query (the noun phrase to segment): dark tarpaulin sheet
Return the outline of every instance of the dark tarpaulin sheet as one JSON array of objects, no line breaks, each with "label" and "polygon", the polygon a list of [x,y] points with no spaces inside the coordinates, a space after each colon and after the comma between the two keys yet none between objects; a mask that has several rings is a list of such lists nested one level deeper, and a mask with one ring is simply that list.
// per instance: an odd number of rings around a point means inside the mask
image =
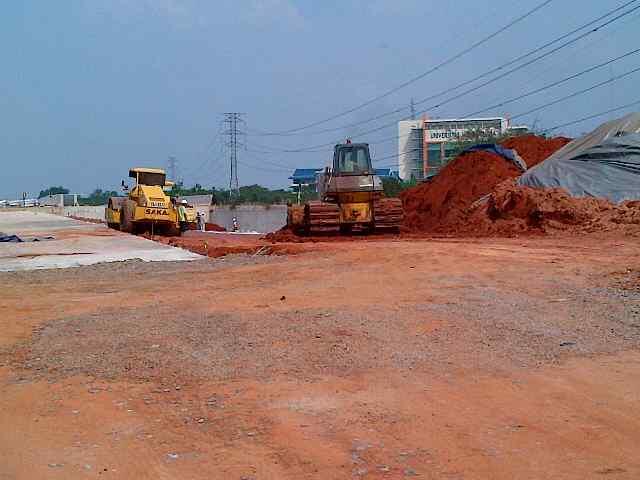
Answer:
[{"label": "dark tarpaulin sheet", "polygon": [[572,196],[581,197],[587,196],[605,198],[617,203],[627,200],[640,200],[640,113],[632,113],[620,119],[605,123],[592,132],[568,144],[543,162],[523,174],[517,182],[521,185],[542,188],[552,188],[559,187],[568,191]]},{"label": "dark tarpaulin sheet", "polygon": [[504,158],[515,164],[523,172],[527,170],[526,162],[519,156],[515,150],[505,148],[496,144],[478,144],[464,150],[461,154],[478,151],[484,151],[495,154]]},{"label": "dark tarpaulin sheet", "polygon": [[0,232],[0,243],[20,243],[24,241],[21,238],[16,235],[7,235]]}]

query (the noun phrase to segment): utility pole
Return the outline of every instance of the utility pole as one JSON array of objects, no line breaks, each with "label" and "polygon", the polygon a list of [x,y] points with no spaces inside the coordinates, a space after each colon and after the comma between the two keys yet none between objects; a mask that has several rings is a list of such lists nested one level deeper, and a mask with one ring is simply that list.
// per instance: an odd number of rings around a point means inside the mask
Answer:
[{"label": "utility pole", "polygon": [[170,177],[173,182],[177,183],[177,161],[175,157],[173,156],[169,156],[168,159],[168,169]]},{"label": "utility pole", "polygon": [[244,134],[239,128],[239,125],[243,124],[242,114],[237,112],[224,113],[225,132],[224,133],[228,138],[226,145],[228,149],[230,166],[229,188],[231,195],[238,195],[239,191],[238,168],[238,147],[242,145],[238,140],[238,137]]},{"label": "utility pole", "polygon": [[410,110],[411,120],[415,120],[416,118],[416,112],[415,103],[413,98],[411,98],[410,103]]}]

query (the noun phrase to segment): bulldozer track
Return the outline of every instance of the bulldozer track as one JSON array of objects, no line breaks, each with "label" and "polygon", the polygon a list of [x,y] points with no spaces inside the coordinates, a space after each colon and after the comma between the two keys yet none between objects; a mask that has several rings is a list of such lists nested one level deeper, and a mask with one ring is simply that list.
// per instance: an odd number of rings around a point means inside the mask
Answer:
[{"label": "bulldozer track", "polygon": [[376,229],[399,229],[404,219],[404,213],[401,200],[396,198],[383,198],[375,201],[373,206],[374,210],[374,223]]},{"label": "bulldozer track", "polygon": [[340,227],[340,210],[338,205],[316,201],[308,203],[305,207],[305,223],[310,233],[339,233]]}]

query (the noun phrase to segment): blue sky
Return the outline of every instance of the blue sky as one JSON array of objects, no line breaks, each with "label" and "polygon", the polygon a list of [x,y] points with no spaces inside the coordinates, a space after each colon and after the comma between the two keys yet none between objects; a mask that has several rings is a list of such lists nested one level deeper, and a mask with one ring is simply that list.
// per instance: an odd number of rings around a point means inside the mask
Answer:
[{"label": "blue sky", "polygon": [[[97,187],[116,188],[130,165],[165,166],[170,154],[178,158],[179,173],[187,184],[228,185],[229,167],[223,156],[219,131],[223,111],[245,112],[248,132],[286,130],[321,119],[366,101],[451,56],[528,10],[538,2],[523,0],[313,0],[69,0],[61,2],[22,1],[5,3],[0,20],[0,142],[2,161],[0,197],[15,197],[24,190],[35,196],[41,188],[61,184],[85,194]],[[447,67],[386,98],[351,114],[298,135],[285,137],[246,136],[247,151],[240,151],[239,183],[287,187],[289,168],[324,165],[331,152],[281,153],[256,153],[330,143],[362,129],[354,128],[314,134],[316,130],[362,121],[464,81],[566,32],[621,4],[625,0],[555,0],[547,7]],[[453,117],[472,112],[638,48],[640,10],[607,28],[505,79],[429,113],[433,117]],[[572,100],[517,120],[546,128],[639,99],[636,75]],[[634,55],[607,68],[487,114],[516,114],[639,66],[640,55]],[[376,141],[397,134],[393,126],[356,140],[370,142],[377,159],[396,153],[396,142],[375,145]],[[608,117],[566,128],[564,133],[577,136]],[[396,116],[366,125],[363,129],[401,118]]]}]

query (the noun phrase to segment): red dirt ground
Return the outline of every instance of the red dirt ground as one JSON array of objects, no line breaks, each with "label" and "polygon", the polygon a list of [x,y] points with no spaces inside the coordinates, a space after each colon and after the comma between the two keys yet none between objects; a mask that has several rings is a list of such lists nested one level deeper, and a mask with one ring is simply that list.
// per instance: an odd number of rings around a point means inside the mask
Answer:
[{"label": "red dirt ground", "polygon": [[213,258],[236,254],[261,255],[294,255],[307,250],[303,245],[279,244],[264,240],[260,234],[237,234],[220,232],[212,233],[189,231],[178,237],[151,236],[146,237],[158,242],[178,247]]},{"label": "red dirt ground", "polygon": [[398,479],[565,479],[606,478],[633,480],[640,477],[640,342],[635,290],[619,289],[636,281],[640,258],[636,243],[608,235],[596,236],[507,239],[372,241],[306,245],[314,250],[292,257],[241,257],[174,264],[125,262],[73,269],[0,274],[0,478],[21,480],[39,478],[72,480],[90,478],[255,480]]}]

